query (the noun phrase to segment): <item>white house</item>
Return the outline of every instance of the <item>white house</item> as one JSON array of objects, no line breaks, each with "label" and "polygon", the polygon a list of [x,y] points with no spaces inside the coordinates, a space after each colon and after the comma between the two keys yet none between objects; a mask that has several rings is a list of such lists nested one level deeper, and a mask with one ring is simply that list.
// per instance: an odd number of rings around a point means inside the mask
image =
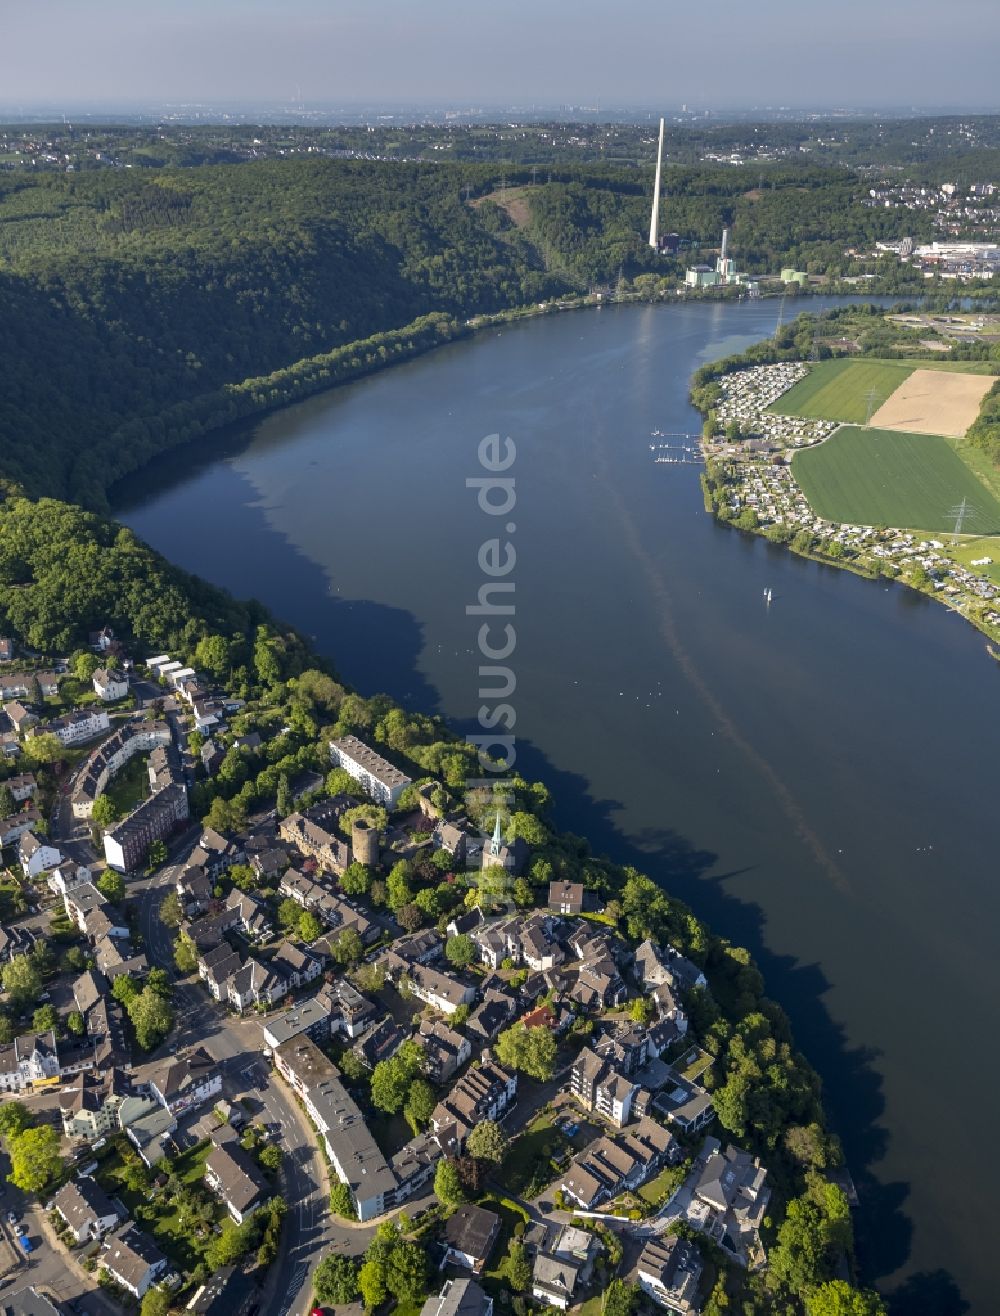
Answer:
[{"label": "white house", "polygon": [[49,727],[64,747],[70,747],[90,741],[110,728],[109,716],[105,709],[92,708],[76,710],[52,722]]},{"label": "white house", "polygon": [[330,743],[331,760],[334,764],[343,768],[360,783],[372,799],[390,809],[394,808],[402,791],[411,783],[411,779],[355,736],[349,735]]},{"label": "white house", "polygon": [[153,1242],[133,1225],[128,1225],[124,1230],[106,1238],[98,1262],[99,1268],[106,1271],[117,1284],[140,1299],[166,1270],[168,1263]]},{"label": "white house", "polygon": [[122,672],[113,668],[98,668],[93,675],[93,688],[103,702],[114,702],[127,696],[129,689],[128,677]]},{"label": "white house", "polygon": [[61,864],[62,856],[59,850],[38,837],[31,831],[20,836],[18,848],[19,861],[26,876],[35,877]]},{"label": "white house", "polygon": [[62,1218],[78,1244],[98,1239],[119,1223],[119,1213],[104,1191],[92,1178],[84,1176],[63,1186],[49,1204]]},{"label": "white house", "polygon": [[215,1060],[202,1048],[198,1046],[184,1058],[172,1060],[162,1071],[149,1081],[150,1092],[159,1103],[172,1114],[176,1115],[192,1109],[221,1094],[222,1087],[221,1072]]}]

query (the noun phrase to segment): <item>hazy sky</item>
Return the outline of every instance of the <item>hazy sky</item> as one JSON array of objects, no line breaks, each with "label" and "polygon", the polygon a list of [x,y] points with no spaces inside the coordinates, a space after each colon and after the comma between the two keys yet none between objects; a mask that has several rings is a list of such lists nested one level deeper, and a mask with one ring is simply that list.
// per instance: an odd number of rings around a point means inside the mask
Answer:
[{"label": "hazy sky", "polygon": [[276,102],[301,96],[307,103],[416,101],[485,104],[537,103],[680,105],[824,104],[1000,106],[1000,0],[709,0],[450,0],[0,0],[0,104],[76,106],[149,101]]}]

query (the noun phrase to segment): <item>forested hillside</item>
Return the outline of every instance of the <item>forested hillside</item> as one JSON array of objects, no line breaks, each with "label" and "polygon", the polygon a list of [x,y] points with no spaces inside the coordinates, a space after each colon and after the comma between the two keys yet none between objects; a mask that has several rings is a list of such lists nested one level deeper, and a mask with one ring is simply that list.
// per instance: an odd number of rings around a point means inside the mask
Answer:
[{"label": "forested hillside", "polygon": [[559,167],[533,182],[530,171],[507,170],[506,185],[521,188],[517,222],[503,206],[478,199],[508,195],[490,167],[299,159],[189,168],[0,175],[0,344],[5,374],[0,400],[0,473],[30,491],[103,507],[108,487],[166,447],[428,347],[463,330],[465,318],[648,272],[677,278],[699,244],[715,244],[725,222],[742,268],[765,270],[790,260],[837,273],[845,245],[895,233],[893,213],[860,207],[856,179],[846,172],[778,166],[765,173],[743,169],[671,169],[666,180],[663,226],[682,232],[688,245],[680,258],[657,257],[645,243],[650,182],[633,169]]}]

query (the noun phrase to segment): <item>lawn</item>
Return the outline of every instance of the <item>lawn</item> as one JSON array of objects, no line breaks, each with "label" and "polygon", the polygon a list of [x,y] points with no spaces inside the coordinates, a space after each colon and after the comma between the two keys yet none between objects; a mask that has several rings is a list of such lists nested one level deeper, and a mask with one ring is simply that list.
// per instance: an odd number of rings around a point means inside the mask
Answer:
[{"label": "lawn", "polygon": [[117,817],[124,817],[149,795],[148,760],[146,756],[135,755],[108,785],[106,793],[117,811]]},{"label": "lawn", "polygon": [[864,424],[867,418],[868,394],[874,389],[873,411],[879,407],[915,368],[912,362],[886,362],[844,358],[822,362],[812,366],[808,375],[794,385],[767,409],[774,413]]},{"label": "lawn", "polygon": [[499,1180],[509,1192],[520,1195],[530,1183],[534,1175],[548,1163],[549,1159],[567,1145],[567,1138],[556,1128],[550,1115],[543,1114],[536,1117],[512,1143],[503,1161]]},{"label": "lawn", "polygon": [[976,477],[944,437],[845,426],[821,445],[796,452],[792,470],[807,500],[818,515],[833,522],[867,525],[880,525],[926,531],[947,532],[954,530],[957,507],[966,499],[969,504],[964,526],[965,533],[987,534],[1000,532],[1000,503]]}]

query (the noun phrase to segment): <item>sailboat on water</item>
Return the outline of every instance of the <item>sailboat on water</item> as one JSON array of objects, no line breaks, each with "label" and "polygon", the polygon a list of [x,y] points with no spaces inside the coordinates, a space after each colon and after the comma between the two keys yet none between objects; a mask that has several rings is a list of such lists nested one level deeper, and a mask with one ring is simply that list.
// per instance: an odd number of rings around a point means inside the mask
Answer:
[{"label": "sailboat on water", "polygon": [[766,604],[770,605],[772,601],[772,589],[769,587],[764,590],[763,596]]}]

